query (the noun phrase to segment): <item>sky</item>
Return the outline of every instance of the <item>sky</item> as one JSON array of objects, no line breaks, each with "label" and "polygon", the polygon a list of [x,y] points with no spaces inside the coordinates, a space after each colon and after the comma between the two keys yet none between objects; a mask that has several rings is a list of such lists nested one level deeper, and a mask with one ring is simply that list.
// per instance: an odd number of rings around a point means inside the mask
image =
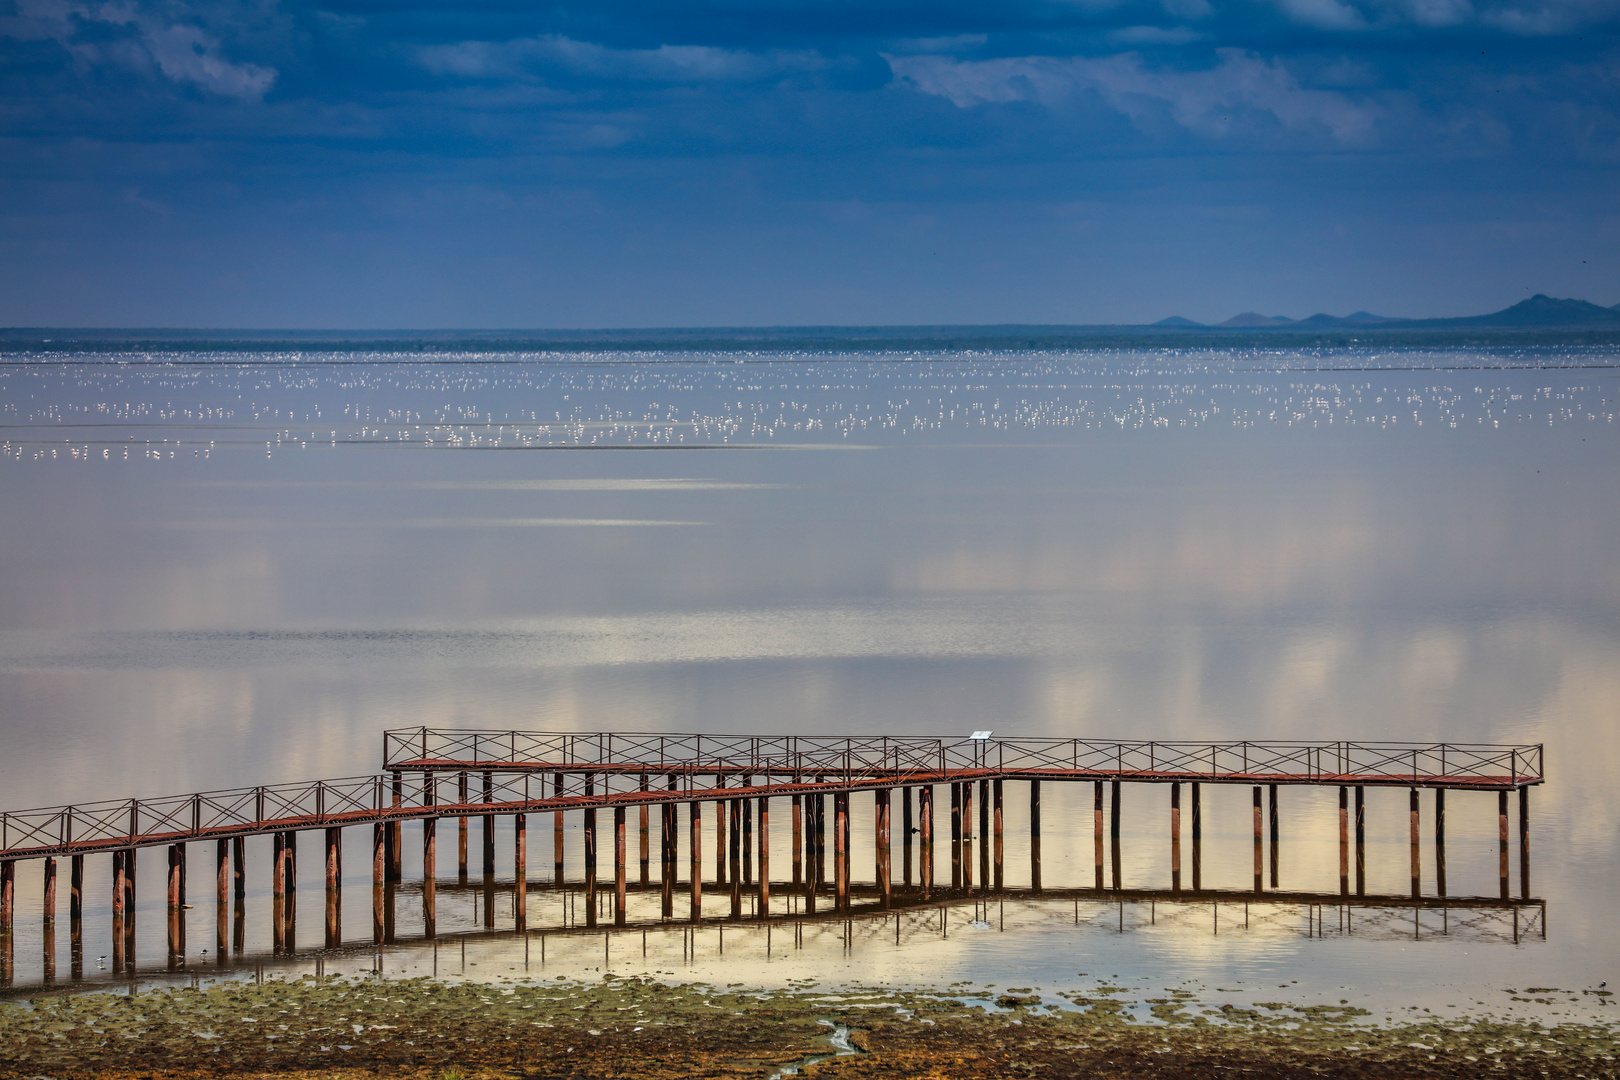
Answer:
[{"label": "sky", "polygon": [[1620,303],[1620,0],[706,0],[456,0],[0,0],[0,326],[522,328],[968,323],[1131,323],[1177,315],[1214,322],[1241,311],[1443,317],[1493,311],[1537,292]]}]

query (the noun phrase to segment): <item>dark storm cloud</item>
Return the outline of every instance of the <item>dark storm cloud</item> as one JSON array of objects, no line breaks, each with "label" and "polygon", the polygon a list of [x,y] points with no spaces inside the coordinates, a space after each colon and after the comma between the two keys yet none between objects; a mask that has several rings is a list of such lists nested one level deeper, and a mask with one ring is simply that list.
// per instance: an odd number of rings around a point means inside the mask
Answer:
[{"label": "dark storm cloud", "polygon": [[[1377,303],[1346,291],[1385,260],[1429,287],[1418,309],[1498,300],[1477,265],[1483,251],[1556,268],[1620,295],[1620,267],[1609,254],[1580,264],[1582,243],[1615,234],[1614,171],[1620,160],[1620,0],[1334,0],[968,3],[331,3],[0,0],[0,133],[6,321],[420,322],[529,323],[933,319],[973,297],[966,318],[1140,318],[1183,295],[1192,306],[1238,302],[1231,283],[1274,290],[1275,303]],[[554,264],[560,244],[578,263],[565,286]],[[1322,270],[1304,256],[1337,251],[1343,270]],[[760,266],[802,263],[763,288]],[[1149,308],[1121,304],[1154,282]],[[1441,270],[1461,259],[1469,268],[1448,282]],[[1086,268],[1114,259],[1107,281]]]}]

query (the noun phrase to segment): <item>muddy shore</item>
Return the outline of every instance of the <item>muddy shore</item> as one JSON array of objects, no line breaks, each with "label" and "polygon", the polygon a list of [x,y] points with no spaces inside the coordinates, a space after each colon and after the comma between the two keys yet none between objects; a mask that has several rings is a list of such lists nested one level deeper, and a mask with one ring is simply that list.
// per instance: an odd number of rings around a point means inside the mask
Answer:
[{"label": "muddy shore", "polygon": [[[66,995],[0,1003],[0,1077],[366,1076],[456,1078],[772,1076],[795,1064],[805,1077],[1254,1077],[1613,1077],[1620,1074],[1620,1029],[1611,1026],[1486,1020],[1379,1023],[1357,1008],[1268,1003],[1252,1009],[1206,1004],[1182,990],[1147,1000],[1153,1021],[1141,1022],[1114,993],[1056,998],[1008,992],[981,998],[926,992],[797,989],[765,991],[610,977],[595,982],[448,984],[424,980],[317,978],[146,992]],[[829,1037],[842,1027],[855,1052],[837,1055]]]}]

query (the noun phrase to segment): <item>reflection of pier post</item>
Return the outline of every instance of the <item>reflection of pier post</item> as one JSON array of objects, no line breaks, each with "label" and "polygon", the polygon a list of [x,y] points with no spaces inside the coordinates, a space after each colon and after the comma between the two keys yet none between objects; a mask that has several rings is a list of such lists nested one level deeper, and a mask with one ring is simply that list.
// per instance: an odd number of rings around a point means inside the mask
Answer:
[{"label": "reflection of pier post", "polygon": [[1031,890],[1037,893],[1042,892],[1041,825],[1041,789],[1039,780],[1031,780],[1030,785],[1030,843],[1031,865]]}]

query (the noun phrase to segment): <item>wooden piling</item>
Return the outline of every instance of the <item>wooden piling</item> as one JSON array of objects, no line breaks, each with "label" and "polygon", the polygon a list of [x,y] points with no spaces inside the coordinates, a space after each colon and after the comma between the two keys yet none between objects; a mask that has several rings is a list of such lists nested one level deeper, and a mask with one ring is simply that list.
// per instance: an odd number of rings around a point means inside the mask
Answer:
[{"label": "wooden piling", "polygon": [[892,902],[891,850],[891,790],[886,788],[874,790],[875,867],[880,903],[883,910],[888,910]]},{"label": "wooden piling", "polygon": [[1278,784],[1270,784],[1268,796],[1269,805],[1270,847],[1270,884],[1273,889],[1279,889],[1280,836],[1280,826],[1278,800]]},{"label": "wooden piling", "polygon": [[56,920],[57,873],[57,862],[55,858],[48,857],[43,860],[42,900],[41,908],[42,924],[47,928],[53,927]]},{"label": "wooden piling", "polygon": [[[117,850],[112,853],[112,929],[113,969],[116,974],[123,971],[125,959],[124,947],[125,941],[124,925],[127,889],[126,882],[126,850]],[[4,905],[4,877],[6,864],[0,864],[0,906]]]},{"label": "wooden piling", "polygon": [[1499,873],[1499,891],[1502,901],[1510,898],[1509,872],[1509,793],[1502,789],[1498,794]]},{"label": "wooden piling", "polygon": [[948,785],[950,791],[951,867],[951,887],[953,891],[961,888],[962,846],[961,784],[953,782]]},{"label": "wooden piling", "polygon": [[978,820],[979,854],[979,878],[981,891],[988,889],[992,884],[990,815],[991,811],[990,784],[989,779],[980,779],[979,784],[979,816]]},{"label": "wooden piling", "polygon": [[912,869],[913,853],[912,835],[914,831],[912,801],[912,788],[904,786],[901,790],[902,796],[902,883],[908,890],[913,883],[913,873]]},{"label": "wooden piling", "polygon": [[[650,806],[644,802],[639,808],[638,818],[639,832],[639,856],[640,884],[645,888],[650,882]],[[641,773],[639,777],[639,791],[649,792],[649,774]]]},{"label": "wooden piling", "polygon": [[386,857],[387,845],[387,825],[377,822],[373,827],[372,850],[373,933],[374,943],[383,943],[385,932],[384,905],[384,893],[387,883]]},{"label": "wooden piling", "polygon": [[430,817],[422,820],[423,852],[423,879],[422,892],[423,914],[423,935],[430,939],[436,937],[436,831],[437,819]]},{"label": "wooden piling", "polygon": [[1181,786],[1179,782],[1171,782],[1170,828],[1171,840],[1171,871],[1172,891],[1180,893],[1181,889]]},{"label": "wooden piling", "polygon": [[627,925],[627,856],[626,809],[622,804],[614,806],[615,858],[615,886],[614,913],[615,925],[621,927]]},{"label": "wooden piling", "polygon": [[661,916],[666,919],[673,918],[674,890],[677,874],[678,844],[676,815],[679,805],[671,802],[660,804],[661,844]]},{"label": "wooden piling", "polygon": [[[587,927],[597,926],[597,846],[596,809],[592,807],[584,810],[583,844],[584,852],[584,905]],[[587,779],[587,793],[590,789],[590,783]]]},{"label": "wooden piling", "polygon": [[[389,825],[389,881],[397,883],[403,880],[402,865],[403,838],[402,823],[396,820]],[[392,805],[396,808],[403,806],[403,779],[401,771],[393,771],[392,776]]]},{"label": "wooden piling", "polygon": [[285,855],[286,832],[275,832],[272,837],[272,948],[274,953],[279,955],[283,951],[285,935],[286,860]]},{"label": "wooden piling", "polygon": [[[495,826],[496,818],[493,813],[483,815],[482,846],[482,863],[483,875],[486,880],[493,878],[495,871]],[[487,770],[482,773],[483,789],[483,803],[489,804],[494,802],[493,773]]]},{"label": "wooden piling", "polygon": [[515,929],[523,932],[526,928],[527,886],[526,864],[527,858],[526,815],[521,813],[514,816],[514,911]]},{"label": "wooden piling", "polygon": [[1043,891],[1042,878],[1041,837],[1041,789],[1039,780],[1031,780],[1030,785],[1030,845],[1031,867],[1031,890],[1036,893]]},{"label": "wooden piling", "polygon": [[[827,815],[826,808],[827,796],[821,793],[809,797],[814,800],[814,891],[819,891],[824,888],[827,882],[827,856],[828,848],[826,834]],[[817,775],[817,783],[825,782],[825,776]]]},{"label": "wooden piling", "polygon": [[919,833],[920,837],[919,868],[919,880],[922,901],[930,900],[934,879],[935,862],[934,857],[934,785],[923,785],[919,790]]},{"label": "wooden piling", "polygon": [[849,908],[849,792],[840,792],[834,795],[834,869],[836,905],[838,910],[847,912]]},{"label": "wooden piling", "polygon": [[770,869],[769,865],[770,847],[769,816],[769,799],[761,796],[758,800],[758,826],[759,916],[762,920],[768,918],[770,911]]},{"label": "wooden piling", "polygon": [[1347,896],[1349,892],[1349,827],[1348,788],[1341,784],[1338,789],[1339,862],[1340,896]]},{"label": "wooden piling", "polygon": [[1191,826],[1192,848],[1192,889],[1196,892],[1202,889],[1201,871],[1202,837],[1201,783],[1195,781],[1191,783]]},{"label": "wooden piling", "polygon": [[1004,890],[1004,826],[1003,779],[997,776],[991,783],[992,795],[991,828],[993,835],[993,890],[999,893]]},{"label": "wooden piling", "polygon": [[[565,850],[565,832],[564,811],[559,809],[554,812],[554,884],[560,886],[564,880]],[[553,773],[553,798],[561,798],[564,793],[564,773]]]},{"label": "wooden piling", "polygon": [[1410,788],[1409,797],[1411,895],[1416,896],[1421,895],[1420,828],[1419,788]]},{"label": "wooden piling", "polygon": [[808,830],[806,838],[806,860],[804,890],[805,912],[813,914],[816,909],[816,895],[822,875],[822,852],[819,848],[821,839],[823,795],[804,795],[804,808],[808,818]]},{"label": "wooden piling", "polygon": [[1121,888],[1122,866],[1121,839],[1121,790],[1120,781],[1114,779],[1111,783],[1109,815],[1111,876],[1112,887],[1116,892]]},{"label": "wooden piling", "polygon": [[[70,932],[77,939],[81,932],[80,926],[83,918],[83,896],[85,855],[73,855],[70,861],[69,905]],[[223,839],[219,844],[224,845]]]},{"label": "wooden piling", "polygon": [[9,937],[14,933],[15,902],[15,860],[0,861],[0,934]]},{"label": "wooden piling", "polygon": [[325,830],[326,943],[329,948],[336,948],[341,941],[341,828],[332,827]]},{"label": "wooden piling", "polygon": [[791,798],[791,883],[796,892],[802,883],[802,858],[803,830],[801,796],[795,793]]},{"label": "wooden piling", "polygon": [[972,781],[961,783],[962,804],[963,855],[962,860],[962,889],[971,893],[973,886],[973,854],[974,848],[973,825],[973,788]]},{"label": "wooden piling", "polygon": [[1529,899],[1531,895],[1529,810],[1528,803],[1528,786],[1519,786],[1518,791],[1520,870],[1520,882],[1521,898]]},{"label": "wooden piling", "polygon": [[124,923],[126,956],[129,967],[133,971],[136,961],[137,905],[137,884],[138,848],[128,848],[124,862],[123,887],[125,900]]},{"label": "wooden piling", "polygon": [[690,919],[695,922],[701,920],[702,869],[701,860],[701,802],[696,799],[689,803],[689,849]]},{"label": "wooden piling", "polygon": [[746,851],[743,833],[744,799],[735,798],[730,801],[729,827],[727,839],[729,844],[729,873],[727,883],[730,893],[732,918],[740,918],[742,914],[742,889],[743,885],[742,858]]},{"label": "wooden piling", "polygon": [[1365,849],[1365,788],[1357,785],[1354,790],[1355,888],[1357,897],[1365,895],[1366,858]]},{"label": "wooden piling", "polygon": [[[734,816],[741,816],[741,854],[742,882],[745,887],[753,884],[753,830],[754,826],[753,817],[754,807],[753,800],[745,798],[734,802]],[[753,776],[745,775],[743,779],[743,787],[748,788],[753,786]]]},{"label": "wooden piling", "polygon": [[1093,815],[1094,850],[1094,888],[1100,892],[1104,887],[1104,782],[1099,780],[1094,782]]},{"label": "wooden piling", "polygon": [[1445,844],[1445,788],[1436,788],[1434,793],[1435,799],[1435,847],[1436,887],[1437,895],[1443,897],[1447,895],[1446,859]]},{"label": "wooden piling", "polygon": [[[463,813],[457,816],[457,879],[459,884],[466,884],[468,880],[469,825],[467,816]],[[469,798],[469,779],[467,771],[462,771],[457,774],[457,804],[463,806],[467,805]]]},{"label": "wooden piling", "polygon": [[1258,894],[1263,891],[1263,881],[1264,867],[1263,863],[1262,790],[1257,784],[1253,789],[1253,891]]}]

